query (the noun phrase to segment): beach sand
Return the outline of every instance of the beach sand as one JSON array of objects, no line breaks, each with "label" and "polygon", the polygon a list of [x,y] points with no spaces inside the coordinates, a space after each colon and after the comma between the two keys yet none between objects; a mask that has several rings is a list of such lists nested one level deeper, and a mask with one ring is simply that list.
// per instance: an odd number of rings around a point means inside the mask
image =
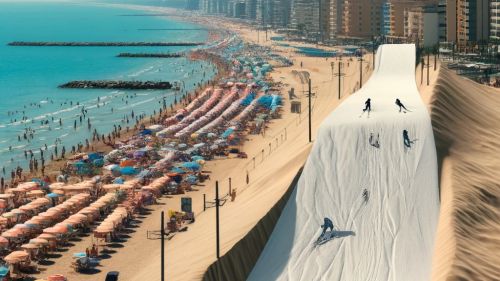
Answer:
[{"label": "beach sand", "polygon": [[[196,222],[188,227],[188,232],[179,233],[166,243],[166,280],[199,280],[207,267],[216,260],[215,253],[215,211],[212,207],[203,213],[203,193],[211,202],[214,197],[214,186],[217,179],[220,183],[221,196],[228,193],[228,177],[232,178],[232,187],[237,189],[237,196],[235,202],[227,202],[221,209],[221,256],[227,251],[253,227],[257,222],[281,197],[299,168],[303,165],[309,153],[307,111],[307,99],[302,90],[307,89],[307,85],[301,83],[297,71],[308,71],[312,80],[313,102],[313,140],[320,123],[339,103],[337,96],[338,87],[337,78],[332,78],[330,61],[293,54],[294,66],[275,69],[271,74],[274,80],[284,82],[284,104],[282,118],[271,121],[264,135],[248,135],[249,140],[240,149],[250,155],[248,159],[229,159],[209,161],[204,169],[210,171],[211,180],[207,181],[197,191],[184,194],[193,198],[193,209],[196,214]],[[98,271],[90,275],[74,273],[70,267],[72,253],[83,251],[91,244],[91,237],[87,237],[78,242],[66,252],[61,252],[61,257],[53,260],[55,264],[41,267],[44,271],[38,276],[46,276],[57,273],[66,275],[72,280],[101,280],[109,270],[118,270],[124,280],[157,280],[160,275],[160,240],[147,240],[147,231],[160,230],[160,211],[180,210],[180,196],[158,200],[160,204],[151,206],[151,213],[138,219],[138,227],[133,229],[126,242],[113,248],[108,259],[103,259]],[[359,62],[344,59],[346,75],[343,79],[342,91],[344,97],[353,92],[357,85],[359,77]],[[291,114],[287,91],[292,87],[296,88],[295,94],[300,97],[302,105],[302,114]],[[246,40],[256,42],[258,33],[239,26],[236,31]],[[364,80],[369,78],[371,57],[367,54]],[[218,25],[233,28],[232,23],[222,20],[217,20]],[[275,49],[287,55],[293,53],[281,47]],[[261,31],[259,42],[265,41]],[[250,182],[246,184],[247,170]],[[270,40],[262,44],[271,45]],[[299,68],[302,61],[304,68]]]}]

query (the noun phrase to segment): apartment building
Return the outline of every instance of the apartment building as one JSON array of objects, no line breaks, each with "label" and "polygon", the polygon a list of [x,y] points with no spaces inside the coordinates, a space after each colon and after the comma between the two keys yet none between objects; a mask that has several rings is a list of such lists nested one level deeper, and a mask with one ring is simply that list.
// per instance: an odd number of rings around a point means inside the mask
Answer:
[{"label": "apartment building", "polygon": [[490,0],[490,39],[493,40],[500,40],[500,0]]},{"label": "apartment building", "polygon": [[383,23],[382,7],[385,1],[381,0],[344,0],[342,10],[343,10],[342,17],[342,33],[344,36],[364,38],[368,38],[382,34],[382,21]]}]

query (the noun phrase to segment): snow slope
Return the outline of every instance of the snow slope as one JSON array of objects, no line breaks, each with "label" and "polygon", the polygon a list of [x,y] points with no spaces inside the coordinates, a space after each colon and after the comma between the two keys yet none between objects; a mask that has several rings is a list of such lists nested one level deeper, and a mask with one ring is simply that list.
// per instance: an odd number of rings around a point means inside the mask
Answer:
[{"label": "snow slope", "polygon": [[[432,253],[439,210],[437,164],[435,147],[429,114],[421,100],[415,84],[415,45],[382,45],[376,55],[376,70],[362,89],[343,102],[322,124],[302,175],[273,232],[248,280],[262,281],[267,280],[345,280],[364,281],[368,280],[423,281],[430,279]],[[313,245],[321,233],[321,225],[325,216],[333,220],[337,237],[320,246]],[[405,149],[402,134],[404,129],[408,130],[411,141],[415,140],[411,149]],[[361,113],[367,98],[372,99],[372,111],[370,115]],[[396,97],[400,99],[411,112],[399,113],[395,101]],[[379,136],[380,148],[370,145],[369,139],[371,133]],[[369,191],[369,198],[366,203],[362,195],[365,188]]]}]

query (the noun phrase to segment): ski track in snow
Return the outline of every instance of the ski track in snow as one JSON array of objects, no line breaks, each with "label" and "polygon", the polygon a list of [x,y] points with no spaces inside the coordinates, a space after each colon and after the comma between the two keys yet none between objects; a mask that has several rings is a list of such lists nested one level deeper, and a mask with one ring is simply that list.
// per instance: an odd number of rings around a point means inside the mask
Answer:
[{"label": "ski track in snow", "polygon": [[[439,210],[437,164],[434,140],[429,114],[421,100],[415,84],[415,45],[381,45],[376,56],[376,68],[372,76],[362,89],[350,97],[325,119],[319,130],[317,138],[304,168],[302,175],[271,236],[248,279],[257,281],[276,280],[323,280],[424,281],[430,279],[432,252]],[[334,224],[337,237],[321,245],[313,246],[321,232],[321,225],[325,216],[331,218]],[[395,103],[397,97],[413,111],[401,115]],[[364,116],[360,113],[367,98],[372,98],[372,112]],[[413,143],[410,149],[405,149],[402,132],[406,129]],[[379,135],[380,148],[376,148],[369,143],[370,134]],[[363,188],[368,190],[368,203],[363,200]]]}]

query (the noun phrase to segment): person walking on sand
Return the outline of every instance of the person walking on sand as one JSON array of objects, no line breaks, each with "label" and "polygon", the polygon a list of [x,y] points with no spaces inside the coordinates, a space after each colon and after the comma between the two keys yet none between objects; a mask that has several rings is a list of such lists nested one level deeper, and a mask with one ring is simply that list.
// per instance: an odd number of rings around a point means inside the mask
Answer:
[{"label": "person walking on sand", "polygon": [[399,99],[396,99],[395,103],[399,108],[399,112],[403,111],[401,110],[404,109],[405,111],[409,111],[401,102]]},{"label": "person walking on sand", "polygon": [[364,107],[363,112],[369,112],[367,113],[371,112],[371,100],[369,97],[365,102],[365,109]]}]

